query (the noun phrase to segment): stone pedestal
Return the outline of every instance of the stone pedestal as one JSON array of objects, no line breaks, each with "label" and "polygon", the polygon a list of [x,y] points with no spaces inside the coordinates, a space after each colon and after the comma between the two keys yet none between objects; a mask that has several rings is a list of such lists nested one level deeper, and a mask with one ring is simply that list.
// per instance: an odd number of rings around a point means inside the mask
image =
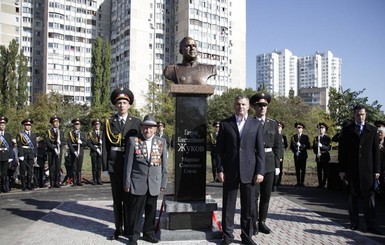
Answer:
[{"label": "stone pedestal", "polygon": [[163,203],[164,210],[160,222],[160,238],[162,241],[185,240],[212,240],[221,238],[222,234],[216,224],[213,224],[212,219],[213,212],[217,210],[217,203],[212,198],[208,197],[205,202],[200,201],[182,202],[174,201],[174,196],[164,196]]},{"label": "stone pedestal", "polygon": [[161,240],[196,240],[219,239],[221,235],[218,229],[215,231],[212,224],[212,212],[218,209],[215,201],[211,199],[206,199],[206,171],[207,107],[207,97],[215,92],[213,87],[208,85],[187,85],[173,84],[171,87],[171,93],[176,97],[175,136],[175,194],[172,196],[165,196],[163,202],[164,211],[161,217],[160,224],[161,230],[160,234]]}]

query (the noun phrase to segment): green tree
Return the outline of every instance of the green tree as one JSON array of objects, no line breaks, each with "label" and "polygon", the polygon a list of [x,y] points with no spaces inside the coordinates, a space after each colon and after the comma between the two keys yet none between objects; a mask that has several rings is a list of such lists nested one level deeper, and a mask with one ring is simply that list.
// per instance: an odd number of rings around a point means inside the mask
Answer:
[{"label": "green tree", "polygon": [[101,103],[101,98],[103,79],[103,59],[102,46],[103,48],[102,39],[98,36],[94,41],[93,45],[92,46],[92,65],[91,69],[92,75],[91,86],[92,98],[91,105],[93,106],[100,105]]},{"label": "green tree", "polygon": [[382,105],[379,104],[378,101],[375,101],[371,104],[368,103],[368,97],[359,97],[365,90],[357,91],[351,91],[350,89],[340,92],[333,88],[331,88],[329,92],[329,103],[328,107],[330,114],[330,118],[332,118],[336,125],[341,125],[345,122],[351,121],[353,118],[353,114],[352,110],[355,106],[359,104],[364,105],[367,109],[368,114],[367,119],[368,122],[373,122],[376,120],[385,119],[384,114],[381,110]]},{"label": "green tree", "polygon": [[108,106],[109,105],[110,87],[110,78],[111,72],[110,74],[111,64],[111,46],[108,40],[106,39],[104,40],[103,51],[103,64],[102,62],[103,68],[103,78],[101,88],[103,92],[102,94],[101,92],[101,97],[100,104],[104,106]]},{"label": "green tree", "polygon": [[21,52],[18,56],[18,73],[17,92],[17,96],[16,107],[17,111],[18,111],[22,110],[25,106],[28,100],[28,82],[30,78],[28,75],[28,60],[24,55],[22,51]]}]

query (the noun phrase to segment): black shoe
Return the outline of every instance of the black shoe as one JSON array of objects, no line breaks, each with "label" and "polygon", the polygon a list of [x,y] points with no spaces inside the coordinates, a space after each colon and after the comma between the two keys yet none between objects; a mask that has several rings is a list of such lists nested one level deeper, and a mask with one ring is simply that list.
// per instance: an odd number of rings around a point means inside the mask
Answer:
[{"label": "black shoe", "polygon": [[127,243],[130,245],[138,245],[138,242],[137,241],[133,241],[131,240]]},{"label": "black shoe", "polygon": [[123,233],[121,230],[115,230],[113,234],[114,235],[112,235],[107,239],[112,240],[118,240],[120,235]]},{"label": "black shoe", "polygon": [[232,243],[233,241],[233,239],[227,237],[223,237],[222,242],[221,240],[221,245],[228,245]]},{"label": "black shoe", "polygon": [[349,229],[353,230],[357,230],[358,229],[358,225],[356,224],[351,224],[349,227]]},{"label": "black shoe", "polygon": [[259,231],[262,233],[266,234],[270,234],[271,230],[267,227],[264,221],[260,221],[262,222],[259,222]]},{"label": "black shoe", "polygon": [[368,226],[367,231],[373,234],[382,235],[383,235],[383,232],[378,228],[380,227],[375,226],[373,227],[369,227]]},{"label": "black shoe", "polygon": [[254,228],[253,236],[254,235],[258,235],[259,231],[259,229],[257,227],[256,229]]},{"label": "black shoe", "polygon": [[242,239],[242,244],[249,245],[257,245],[257,243],[252,240],[253,239],[246,237],[248,238],[244,237]]},{"label": "black shoe", "polygon": [[160,241],[158,239],[153,236],[143,236],[143,240],[151,243],[157,243]]}]

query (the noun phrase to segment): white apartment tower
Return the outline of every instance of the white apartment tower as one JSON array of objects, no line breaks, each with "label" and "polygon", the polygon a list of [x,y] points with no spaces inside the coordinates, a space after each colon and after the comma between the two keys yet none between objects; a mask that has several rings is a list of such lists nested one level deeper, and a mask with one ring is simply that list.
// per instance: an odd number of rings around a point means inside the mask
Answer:
[{"label": "white apartment tower", "polygon": [[91,100],[91,75],[92,44],[94,39],[98,36],[109,39],[109,22],[110,6],[109,1],[99,0],[63,0],[59,1],[49,0],[45,1],[44,12],[46,27],[44,30],[44,64],[42,71],[43,86],[42,91],[46,93],[57,92],[65,96],[78,103],[89,104]]},{"label": "white apartment tower", "polygon": [[297,94],[297,63],[298,57],[293,55],[292,52],[285,48],[283,51],[276,50],[270,53],[266,53],[256,56],[256,73],[257,88],[264,86],[269,93],[279,96],[288,96],[291,89]]},{"label": "white apartment tower", "polygon": [[332,52],[329,51],[322,53],[318,51],[314,55],[310,56],[303,56],[299,58],[298,64],[299,76],[298,85],[299,89],[304,88],[318,87],[319,88],[324,87],[328,88],[332,87],[338,90],[341,85],[341,70],[342,60],[339,58],[333,56]]},{"label": "white apartment tower", "polygon": [[179,42],[188,35],[198,42],[199,62],[216,65],[218,74],[207,82],[214,86],[216,94],[220,94],[230,88],[235,87],[244,89],[246,85],[246,5],[246,1],[220,0],[137,0],[126,1],[112,0],[111,17],[111,33],[112,55],[111,88],[122,86],[130,88],[135,94],[137,108],[141,108],[146,102],[145,97],[148,93],[148,82],[155,82],[161,87],[164,83],[163,70],[166,65],[181,62],[182,57],[179,53]]}]

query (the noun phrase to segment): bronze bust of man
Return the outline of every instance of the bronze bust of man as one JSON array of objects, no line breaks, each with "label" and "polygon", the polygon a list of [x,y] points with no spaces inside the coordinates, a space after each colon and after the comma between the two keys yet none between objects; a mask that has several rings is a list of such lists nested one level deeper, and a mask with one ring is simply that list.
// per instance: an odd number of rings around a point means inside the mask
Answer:
[{"label": "bronze bust of man", "polygon": [[168,79],[172,81],[176,84],[195,85],[207,85],[207,80],[212,76],[216,75],[216,70],[215,65],[201,64],[197,63],[197,47],[196,43],[194,39],[190,37],[186,37],[181,40],[179,47],[179,51],[183,56],[183,60],[181,64],[171,65],[166,66],[163,72],[164,76]]}]

